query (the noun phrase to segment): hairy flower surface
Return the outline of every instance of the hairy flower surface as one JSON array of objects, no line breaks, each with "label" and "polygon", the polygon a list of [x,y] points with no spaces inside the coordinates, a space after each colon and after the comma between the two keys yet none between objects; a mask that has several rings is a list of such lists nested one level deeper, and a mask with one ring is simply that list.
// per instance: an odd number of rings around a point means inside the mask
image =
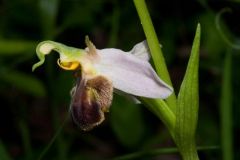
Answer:
[{"label": "hairy flower surface", "polygon": [[49,54],[53,50],[59,53],[60,57],[57,61],[58,65],[65,70],[72,70],[76,72],[77,78],[77,82],[72,91],[71,111],[73,119],[83,130],[89,130],[101,123],[104,119],[104,112],[108,111],[112,101],[113,89],[114,88],[131,95],[150,98],[158,98],[165,99],[173,92],[172,88],[160,79],[148,61],[150,57],[148,47],[145,41],[138,43],[130,52],[125,52],[119,49],[112,48],[102,49],[96,49],[92,42],[86,36],[86,41],[87,49],[79,49],[71,47],[52,41],[42,41],[37,47],[36,51],[40,61],[32,66],[34,70],[45,62],[45,55]]}]

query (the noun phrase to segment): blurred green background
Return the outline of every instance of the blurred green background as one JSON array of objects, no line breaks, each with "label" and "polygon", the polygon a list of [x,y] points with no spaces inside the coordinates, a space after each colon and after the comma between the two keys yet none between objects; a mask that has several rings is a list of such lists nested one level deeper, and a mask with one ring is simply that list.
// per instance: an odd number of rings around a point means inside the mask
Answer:
[{"label": "blurred green background", "polygon": [[[70,91],[75,81],[72,73],[60,69],[56,63],[58,54],[50,54],[46,59],[46,63],[34,72],[30,71],[32,66],[38,60],[35,51],[36,44],[41,41],[49,39],[80,48],[85,48],[84,38],[87,34],[98,48],[114,47],[128,51],[137,43],[144,40],[145,38],[133,1],[108,0],[0,0],[0,109],[0,160],[21,159],[37,159],[69,114]],[[223,157],[223,152],[231,152],[235,159],[240,159],[240,144],[236,139],[240,132],[240,125],[238,116],[240,108],[240,91],[240,60],[239,49],[230,48],[220,35],[215,24],[216,15],[225,7],[230,7],[233,12],[224,14],[221,18],[222,32],[234,43],[238,43],[240,35],[240,3],[236,1],[218,0],[180,1],[174,0],[162,1],[146,0],[158,36],[163,47],[163,51],[176,92],[178,92],[186,67],[197,23],[200,22],[202,27],[202,35],[200,59],[200,102],[199,121],[197,133],[197,145],[202,146],[217,146],[221,148],[214,150],[204,150],[199,152],[200,159],[212,160],[227,159]],[[125,97],[115,94],[113,104],[103,124],[89,132],[82,132],[69,118],[56,140],[47,152],[43,159],[74,160],[108,159],[134,152],[148,151],[158,148],[175,147],[167,130],[157,118],[141,104],[136,105]],[[154,159],[176,160],[181,159],[176,152],[164,155],[146,155],[136,159]],[[227,151],[229,147],[224,148],[225,141],[231,145],[231,138],[233,142],[233,149]],[[227,61],[228,54],[232,61]],[[224,65],[225,59],[228,65]]]}]

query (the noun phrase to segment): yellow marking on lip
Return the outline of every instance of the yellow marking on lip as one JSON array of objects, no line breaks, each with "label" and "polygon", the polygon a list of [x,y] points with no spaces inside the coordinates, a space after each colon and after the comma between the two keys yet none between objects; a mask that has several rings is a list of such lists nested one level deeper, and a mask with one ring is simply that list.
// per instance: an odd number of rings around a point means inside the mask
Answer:
[{"label": "yellow marking on lip", "polygon": [[71,62],[61,62],[59,58],[57,62],[57,63],[62,69],[67,70],[76,70],[78,67],[79,69],[80,63],[75,61]]}]

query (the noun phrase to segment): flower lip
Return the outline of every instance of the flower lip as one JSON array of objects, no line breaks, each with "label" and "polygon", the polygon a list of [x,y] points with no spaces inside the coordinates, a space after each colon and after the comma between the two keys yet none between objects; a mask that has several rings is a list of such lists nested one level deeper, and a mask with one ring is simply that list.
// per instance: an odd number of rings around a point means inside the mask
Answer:
[{"label": "flower lip", "polygon": [[104,112],[108,112],[112,101],[113,91],[113,87],[111,81],[109,81],[106,77],[100,76],[95,76],[94,78],[88,79],[83,75],[81,77],[77,77],[77,83],[75,87],[73,88],[71,93],[72,97],[71,106],[70,110],[74,121],[82,130],[87,131],[91,130],[92,129],[103,122],[105,118],[104,116]]}]

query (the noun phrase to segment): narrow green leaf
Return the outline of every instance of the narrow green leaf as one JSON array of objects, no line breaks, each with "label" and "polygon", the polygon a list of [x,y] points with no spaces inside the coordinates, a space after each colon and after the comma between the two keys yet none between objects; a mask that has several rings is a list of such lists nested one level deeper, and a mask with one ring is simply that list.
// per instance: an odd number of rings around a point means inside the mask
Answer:
[{"label": "narrow green leaf", "polygon": [[35,47],[37,43],[33,41],[19,40],[6,40],[0,39],[0,55],[6,56],[10,56],[18,54],[27,53],[32,53],[28,51],[32,51],[30,50],[34,51],[35,49]]},{"label": "narrow green leaf", "polygon": [[3,69],[5,70],[1,70],[0,75],[0,80],[4,81],[4,82],[17,88],[25,92],[34,96],[39,96],[39,97],[47,95],[46,94],[46,90],[42,82],[33,76],[27,74],[22,72],[11,70],[7,70]]},{"label": "narrow green leaf", "polygon": [[221,95],[220,107],[221,107],[220,111],[221,121],[221,136],[222,150],[223,160],[233,160],[233,135],[232,130],[233,132],[232,125],[232,88],[231,83],[232,67],[231,69],[232,61],[232,57],[231,53],[227,53],[225,58],[223,74],[222,86]]},{"label": "narrow green leaf", "polygon": [[184,160],[198,160],[198,158],[195,141],[195,132],[197,124],[198,114],[199,101],[198,88],[198,71],[199,57],[200,35],[200,24],[198,24],[192,48],[191,54],[183,81],[181,85],[180,90],[177,101],[176,119],[175,134],[175,140],[177,144],[181,154]]}]

